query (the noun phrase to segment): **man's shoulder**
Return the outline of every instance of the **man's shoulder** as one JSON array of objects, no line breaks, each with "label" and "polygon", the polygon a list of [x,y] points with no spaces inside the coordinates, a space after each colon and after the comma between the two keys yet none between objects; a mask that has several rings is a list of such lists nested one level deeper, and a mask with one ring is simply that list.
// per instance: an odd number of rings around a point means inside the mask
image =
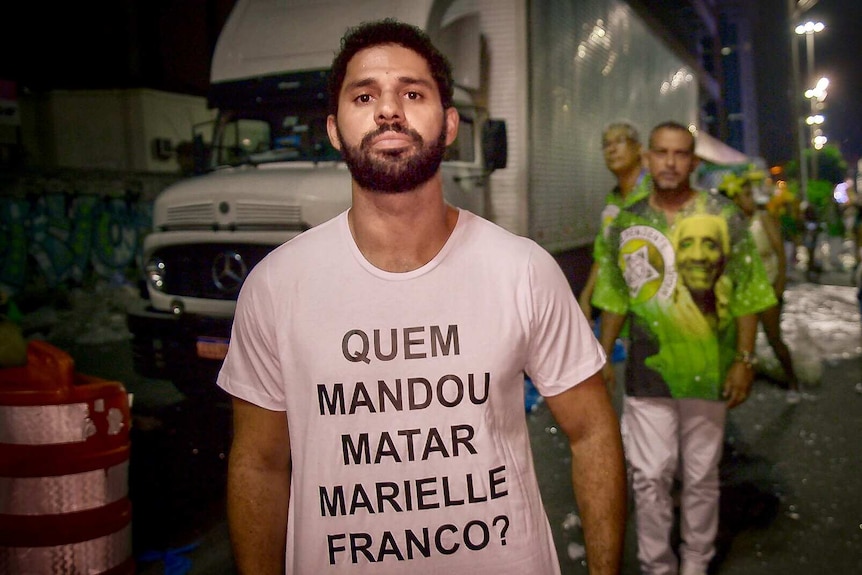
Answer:
[{"label": "man's shoulder", "polygon": [[460,209],[460,216],[468,234],[480,238],[511,245],[529,246],[535,244],[534,240],[525,236],[519,235],[494,222],[466,210]]},{"label": "man's shoulder", "polygon": [[270,264],[280,260],[307,257],[316,257],[323,250],[331,249],[333,243],[339,242],[342,237],[342,226],[346,226],[346,211],[289,239],[275,248],[260,262]]},{"label": "man's shoulder", "polygon": [[742,217],[741,211],[733,200],[720,193],[699,188],[695,188],[697,195],[697,211],[703,211],[709,213],[723,216],[728,219]]},{"label": "man's shoulder", "polygon": [[625,205],[632,205],[648,197],[652,190],[652,178],[649,172],[644,171],[641,174],[635,186],[625,198]]},{"label": "man's shoulder", "polygon": [[650,192],[640,194],[622,207],[620,214],[624,218],[619,222],[624,222],[632,218],[642,218],[650,209],[649,197]]},{"label": "man's shoulder", "polygon": [[605,199],[605,205],[622,206],[624,201],[619,185],[616,185],[606,194]]},{"label": "man's shoulder", "polygon": [[472,262],[471,266],[476,267],[476,259],[480,258],[500,271],[507,269],[521,274],[527,267],[544,267],[550,262],[556,261],[549,251],[536,241],[531,238],[514,233],[495,223],[469,212],[462,210],[462,216],[465,216],[463,232],[458,239],[457,250],[461,259],[465,258]]}]

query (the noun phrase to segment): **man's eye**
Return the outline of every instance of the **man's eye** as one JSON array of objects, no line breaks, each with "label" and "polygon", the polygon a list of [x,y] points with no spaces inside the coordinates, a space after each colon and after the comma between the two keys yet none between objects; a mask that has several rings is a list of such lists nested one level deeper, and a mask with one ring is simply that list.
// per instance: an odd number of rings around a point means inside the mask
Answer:
[{"label": "man's eye", "polygon": [[363,103],[367,103],[371,101],[371,96],[368,94],[363,94],[358,96],[355,100],[358,102]]},{"label": "man's eye", "polygon": [[413,91],[411,91],[406,93],[407,98],[411,100],[416,100],[420,98],[422,98],[421,97],[420,93]]}]

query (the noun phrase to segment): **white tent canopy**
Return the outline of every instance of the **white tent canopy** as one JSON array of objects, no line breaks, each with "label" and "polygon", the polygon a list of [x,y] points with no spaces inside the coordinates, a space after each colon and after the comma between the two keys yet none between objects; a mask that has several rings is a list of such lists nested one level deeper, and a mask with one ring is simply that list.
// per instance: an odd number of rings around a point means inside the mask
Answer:
[{"label": "white tent canopy", "polygon": [[698,131],[696,138],[695,154],[703,160],[714,164],[723,165],[729,165],[750,163],[751,159],[746,155],[722,142],[704,131]]}]

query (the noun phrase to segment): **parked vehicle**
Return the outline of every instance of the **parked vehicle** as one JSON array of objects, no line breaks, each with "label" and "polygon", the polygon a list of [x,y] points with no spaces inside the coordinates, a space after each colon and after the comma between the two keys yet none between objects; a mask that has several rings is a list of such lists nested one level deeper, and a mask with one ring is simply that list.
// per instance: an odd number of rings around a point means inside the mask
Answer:
[{"label": "parked vehicle", "polygon": [[[389,16],[422,27],[453,63],[461,129],[443,164],[444,190],[448,201],[539,242],[554,254],[590,244],[597,230],[604,197],[611,185],[599,147],[602,125],[633,108],[643,110],[645,122],[654,118],[694,121],[697,115],[697,86],[684,73],[673,89],[661,93],[660,86],[685,66],[618,0],[596,0],[590,6],[547,0],[500,2],[485,0],[349,0],[320,3],[298,0],[238,0],[222,31],[212,59],[209,105],[219,110],[210,138],[200,130],[196,142],[198,164],[208,171],[167,188],[154,202],[153,230],[144,243],[146,293],[128,314],[137,371],[147,376],[172,380],[187,396],[213,393],[215,377],[227,349],[236,298],[247,274],[271,249],[348,208],[350,201],[350,176],[326,135],[328,67],[348,26]],[[633,43],[662,50],[644,61]],[[615,17],[598,21],[585,9],[598,7]],[[635,86],[625,68],[637,70]],[[616,37],[597,35],[602,26]],[[618,40],[620,54],[610,54]],[[564,4],[563,16],[554,11]]]}]

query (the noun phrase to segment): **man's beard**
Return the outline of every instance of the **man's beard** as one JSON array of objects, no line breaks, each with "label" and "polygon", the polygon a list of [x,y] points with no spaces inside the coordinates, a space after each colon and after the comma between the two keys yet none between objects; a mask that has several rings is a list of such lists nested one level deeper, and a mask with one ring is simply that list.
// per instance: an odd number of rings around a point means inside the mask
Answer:
[{"label": "man's beard", "polygon": [[[398,123],[381,124],[376,130],[365,135],[357,148],[350,146],[345,142],[339,129],[337,132],[343,157],[354,179],[362,188],[383,193],[399,193],[414,190],[432,178],[438,171],[446,150],[446,122],[445,115],[440,135],[435,142],[427,146],[419,133]],[[372,153],[371,148],[373,140],[387,131],[406,134],[412,138],[416,149],[411,153],[402,149]]]}]

